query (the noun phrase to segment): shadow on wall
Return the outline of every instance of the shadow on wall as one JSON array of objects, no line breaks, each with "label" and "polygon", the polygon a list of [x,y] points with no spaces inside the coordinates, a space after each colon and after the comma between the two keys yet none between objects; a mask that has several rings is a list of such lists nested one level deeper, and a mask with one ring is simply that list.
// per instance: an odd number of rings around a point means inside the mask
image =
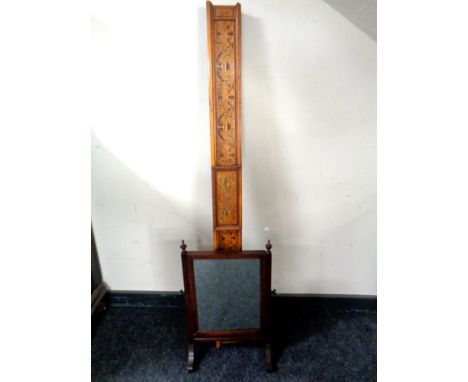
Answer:
[{"label": "shadow on wall", "polygon": [[173,203],[159,192],[147,181],[139,176],[116,156],[92,132],[92,219],[98,248],[106,281],[112,289],[131,290],[179,290],[183,284],[179,245],[182,237],[194,246],[205,250],[202,239],[210,235],[209,224],[200,222],[196,214]]}]

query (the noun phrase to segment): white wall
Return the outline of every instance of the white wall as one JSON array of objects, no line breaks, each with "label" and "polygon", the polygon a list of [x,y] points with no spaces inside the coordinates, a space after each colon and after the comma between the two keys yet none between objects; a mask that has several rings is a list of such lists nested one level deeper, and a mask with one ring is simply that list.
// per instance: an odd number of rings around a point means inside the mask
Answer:
[{"label": "white wall", "polygon": [[[273,242],[273,288],[282,293],[317,293],[376,294],[376,41],[337,10],[321,0],[272,1],[268,0],[242,0],[242,41],[243,229],[244,249],[262,249],[267,238]],[[211,202],[207,45],[204,1],[162,2],[135,0],[95,0],[92,15],[93,82],[92,95],[92,219],[104,277],[111,288],[121,290],[178,290],[183,288],[179,243],[183,237],[191,250],[211,248]]]}]

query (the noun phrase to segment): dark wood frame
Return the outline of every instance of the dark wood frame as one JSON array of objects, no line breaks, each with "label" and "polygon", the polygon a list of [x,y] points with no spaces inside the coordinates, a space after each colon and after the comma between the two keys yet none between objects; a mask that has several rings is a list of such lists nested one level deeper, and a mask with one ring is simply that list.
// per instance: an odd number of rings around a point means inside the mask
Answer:
[{"label": "dark wood frame", "polygon": [[[182,241],[181,249],[182,249],[181,255],[185,290],[184,294],[187,318],[188,340],[188,357],[187,370],[190,372],[194,370],[194,346],[195,342],[217,342],[217,344],[224,342],[231,343],[236,342],[253,341],[265,343],[266,349],[266,365],[267,371],[273,371],[271,351],[271,287],[271,245],[269,241],[266,246],[266,251],[259,250],[253,251],[226,252],[212,251],[186,251],[187,245]],[[260,327],[257,329],[245,329],[210,331],[200,331],[198,325],[198,320],[193,261],[202,259],[217,260],[234,260],[259,259],[260,263]]]}]

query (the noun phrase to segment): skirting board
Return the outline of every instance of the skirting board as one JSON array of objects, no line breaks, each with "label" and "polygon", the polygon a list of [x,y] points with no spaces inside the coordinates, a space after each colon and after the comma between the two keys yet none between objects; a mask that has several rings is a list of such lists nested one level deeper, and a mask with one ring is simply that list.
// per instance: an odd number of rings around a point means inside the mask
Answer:
[{"label": "skirting board", "polygon": [[[273,308],[278,308],[283,309],[294,308],[320,310],[366,310],[375,311],[377,308],[377,296],[371,295],[343,295],[321,294],[281,294],[279,293],[273,296],[272,301]],[[182,294],[178,292],[126,291],[108,291],[106,298],[107,304],[112,307],[173,308],[184,309],[184,300]]]}]

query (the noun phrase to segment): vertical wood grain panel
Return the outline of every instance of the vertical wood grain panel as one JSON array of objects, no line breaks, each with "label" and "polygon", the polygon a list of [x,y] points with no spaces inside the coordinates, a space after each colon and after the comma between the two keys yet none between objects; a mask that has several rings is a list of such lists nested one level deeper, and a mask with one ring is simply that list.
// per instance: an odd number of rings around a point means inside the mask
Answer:
[{"label": "vertical wood grain panel", "polygon": [[213,207],[213,242],[214,250],[242,250],[242,198],[240,119],[240,3],[233,6],[214,6],[207,1],[207,16],[208,46],[210,70],[210,123]]},{"label": "vertical wood grain panel", "polygon": [[221,226],[226,225],[232,225],[237,224],[238,220],[237,191],[237,171],[216,171],[216,182],[217,190],[216,188],[217,200],[217,225]]}]

